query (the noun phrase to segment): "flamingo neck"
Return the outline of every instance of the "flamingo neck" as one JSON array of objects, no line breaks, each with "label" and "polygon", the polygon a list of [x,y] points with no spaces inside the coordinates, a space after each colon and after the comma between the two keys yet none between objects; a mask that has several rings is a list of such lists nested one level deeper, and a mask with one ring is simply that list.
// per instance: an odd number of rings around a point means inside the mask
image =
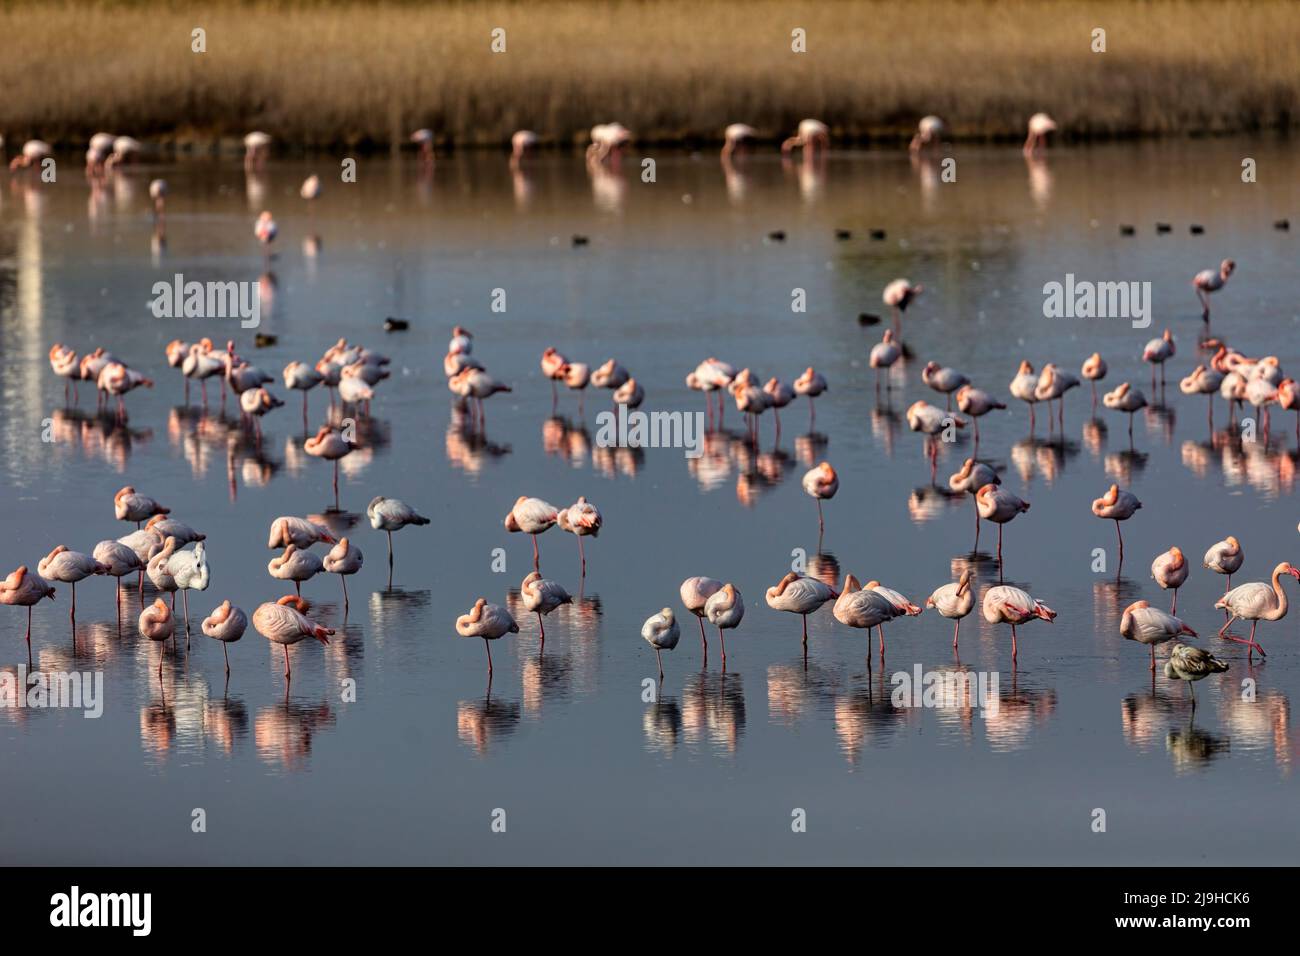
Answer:
[{"label": "flamingo neck", "polygon": [[1275,621],[1280,619],[1286,615],[1288,608],[1288,599],[1286,593],[1283,589],[1280,582],[1281,572],[1275,571],[1272,577],[1272,587],[1277,600],[1277,606],[1267,619]]}]

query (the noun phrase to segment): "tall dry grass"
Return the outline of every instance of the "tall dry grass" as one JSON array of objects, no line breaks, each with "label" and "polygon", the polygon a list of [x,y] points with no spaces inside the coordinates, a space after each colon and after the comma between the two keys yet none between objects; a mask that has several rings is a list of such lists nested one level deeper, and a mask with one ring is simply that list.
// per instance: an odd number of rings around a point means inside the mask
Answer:
[{"label": "tall dry grass", "polygon": [[[1073,137],[1289,127],[1300,90],[1300,13],[1292,3],[1177,0],[1094,2],[917,0],[888,2],[740,0],[559,0],[455,2],[214,3],[196,9],[161,3],[9,2],[0,6],[0,129],[12,138],[35,134],[56,141],[81,140],[99,128],[184,141],[240,134],[256,126],[300,145],[385,144],[424,124],[456,143],[500,143],[517,127],[535,128],[547,141],[573,141],[598,120],[619,119],[645,140],[716,139],[728,122],[745,121],[776,137],[804,116],[821,117],[844,138],[903,135],[924,112],[944,115],[958,137],[1008,137],[1020,134],[1029,112],[1049,110]],[[790,52],[790,30],[807,29],[809,53]],[[208,53],[190,53],[190,30],[207,29]],[[507,53],[489,52],[490,30],[507,30]],[[1090,31],[1106,28],[1108,52],[1090,52]]]}]

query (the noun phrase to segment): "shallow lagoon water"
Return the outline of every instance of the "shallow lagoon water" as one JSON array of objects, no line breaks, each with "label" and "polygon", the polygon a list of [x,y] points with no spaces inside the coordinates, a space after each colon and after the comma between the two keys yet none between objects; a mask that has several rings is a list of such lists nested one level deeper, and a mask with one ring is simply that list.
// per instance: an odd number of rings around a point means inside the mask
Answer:
[{"label": "shallow lagoon water", "polygon": [[[287,698],[280,653],[249,628],[225,681],[219,647],[200,635],[156,676],[157,648],[134,633],[138,599],[125,591],[122,634],[106,579],[80,584],[75,642],[65,588],[34,612],[33,659],[45,670],[103,670],[106,708],[97,721],[69,711],[0,710],[0,758],[7,769],[0,860],[9,863],[1256,863],[1294,862],[1300,841],[1289,821],[1297,796],[1290,701],[1300,690],[1296,616],[1260,628],[1266,664],[1215,638],[1222,578],[1196,568],[1179,597],[1179,611],[1232,670],[1198,685],[1194,717],[1181,686],[1150,677],[1146,649],[1118,637],[1121,607],[1143,596],[1164,607],[1148,564],[1173,543],[1194,559],[1229,532],[1243,541],[1247,564],[1235,581],[1258,580],[1297,554],[1294,418],[1276,413],[1268,442],[1243,443],[1223,434],[1227,411],[1178,394],[1201,328],[1189,277],[1231,255],[1239,271],[1215,300],[1215,332],[1249,354],[1271,354],[1298,370],[1294,235],[1271,225],[1297,213],[1297,162],[1277,141],[1207,140],[1058,150],[1032,168],[1012,149],[960,148],[955,184],[893,152],[834,153],[823,171],[757,154],[728,180],[713,154],[657,153],[656,183],[642,183],[637,162],[593,183],[578,156],[543,155],[519,178],[494,154],[443,158],[430,179],[409,161],[362,159],[355,185],[330,177],[313,211],[296,194],[304,175],[332,170],[337,157],[274,162],[262,184],[249,184],[238,164],[194,161],[131,171],[93,199],[71,156],[56,185],[8,179],[0,192],[0,443],[4,449],[3,571],[36,561],[60,542],[80,551],[131,529],[112,517],[113,492],[131,483],[207,534],[213,585],[190,602],[195,624],[225,597],[250,611],[286,591],[266,573],[268,523],[279,514],[321,514],[332,502],[329,466],[303,454],[300,397],[265,418],[261,449],[212,390],[206,416],[161,352],[172,337],[227,339],[272,375],[346,336],[394,358],[339,485],[343,508],[356,515],[376,493],[404,498],[434,522],[397,533],[394,587],[386,588],[384,536],[361,521],[351,532],[367,557],[344,625],[338,580],[323,576],[303,585],[317,617],[340,631],[329,647],[297,645]],[[997,579],[992,525],[972,559],[973,511],[931,488],[922,441],[904,422],[925,358],[956,366],[1002,398],[1021,358],[1074,370],[1093,351],[1151,395],[1140,348],[1167,324],[1179,338],[1163,409],[1138,414],[1131,446],[1124,416],[1091,408],[1086,388],[1068,394],[1062,439],[1018,406],[983,419],[979,451],[1033,507],[1005,529],[1006,575],[1060,612],[1024,628],[1014,673],[1007,630],[967,618],[958,662],[947,623],[932,612],[888,626],[885,664],[825,609],[812,618],[806,669],[797,617],[768,610],[762,596],[804,548],[818,573],[878,578],[918,601],[972,563],[983,587]],[[703,410],[682,378],[708,354],[790,380],[811,363],[831,380],[811,433],[805,404],[786,408],[779,447],[766,414],[756,454],[734,409],[695,463],[677,449],[599,449],[594,436],[609,393],[561,394],[556,416],[537,359],[548,344],[592,366],[616,356],[647,388],[647,410]],[[546,650],[520,606],[521,635],[496,642],[490,693],[481,641],[457,638],[452,623],[479,596],[509,604],[532,563],[528,537],[505,533],[501,519],[523,493],[565,505],[585,493],[605,514],[578,603],[548,618]],[[655,662],[639,626],[696,573],[736,582],[748,605],[722,673],[715,640],[704,670],[694,620],[685,621],[656,704],[642,701]],[[270,268],[275,300],[261,327],[279,342],[260,350],[235,320],[157,320],[147,307],[159,279],[257,280]],[[94,417],[92,389],[70,412],[45,356],[56,340],[81,351],[102,344],[157,380],[129,397],[126,426]],[[1066,277],[1152,282],[1155,321],[1044,319],[1042,286]],[[916,666],[998,672],[1000,709],[895,709],[889,676]],[[473,329],[476,356],[515,390],[487,402],[486,436],[471,432],[446,391],[440,360],[452,325]],[[879,396],[865,358],[883,327],[861,328],[858,312],[882,313],[880,289],[900,274],[927,286],[903,327],[914,357]],[[1088,505],[1116,480],[1145,502],[1125,528],[1126,561],[1116,576],[1113,524],[1092,518]],[[842,474],[818,555],[816,508],[798,478],[824,457]],[[543,572],[578,593],[577,543],[555,530],[540,539]],[[0,665],[25,663],[22,609],[0,609]],[[165,248],[152,248],[148,179],[170,182]],[[266,264],[250,232],[262,207],[280,222],[275,260]],[[941,483],[973,449],[966,436],[939,451]],[[411,319],[410,332],[384,335],[387,315]],[[325,394],[311,393],[311,429],[325,416]],[[1242,158],[1258,160],[1258,183],[1241,183]],[[806,290],[807,313],[791,313],[792,289]],[[807,811],[807,833],[791,833],[793,809]],[[1108,571],[1093,573],[1094,548],[1107,549]],[[191,833],[192,810],[202,807],[208,832]],[[507,572],[492,572],[494,548],[506,549]],[[1093,809],[1106,810],[1107,832],[1092,832]],[[493,289],[506,290],[506,312],[491,311]]]}]

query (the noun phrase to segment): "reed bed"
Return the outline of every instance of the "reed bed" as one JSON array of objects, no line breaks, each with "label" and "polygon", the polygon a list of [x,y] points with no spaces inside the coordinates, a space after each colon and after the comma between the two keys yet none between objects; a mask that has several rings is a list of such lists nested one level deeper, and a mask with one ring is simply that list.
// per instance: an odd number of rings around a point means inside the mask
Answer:
[{"label": "reed bed", "polygon": [[[533,128],[549,143],[581,142],[593,122],[618,119],[644,142],[711,142],[729,122],[746,121],[775,140],[805,115],[823,118],[842,141],[903,137],[926,112],[944,115],[958,139],[999,139],[1021,136],[1029,113],[1048,110],[1071,139],[1289,128],[1300,93],[1300,10],[1289,2],[1108,2],[911,0],[907,2],[731,0],[558,0],[408,3],[353,0],[320,3],[216,2],[196,7],[163,3],[11,2],[0,4],[0,130],[12,141],[31,135],[71,146],[101,128],[174,143],[213,143],[257,127],[294,146],[382,147],[401,141],[413,127],[431,126],[445,144],[500,144],[517,128]],[[191,29],[206,29],[207,53],[191,53]],[[791,30],[806,29],[808,53],[791,52]],[[491,52],[491,30],[506,30],[506,53]],[[1105,54],[1090,49],[1095,26],[1107,30]]]}]

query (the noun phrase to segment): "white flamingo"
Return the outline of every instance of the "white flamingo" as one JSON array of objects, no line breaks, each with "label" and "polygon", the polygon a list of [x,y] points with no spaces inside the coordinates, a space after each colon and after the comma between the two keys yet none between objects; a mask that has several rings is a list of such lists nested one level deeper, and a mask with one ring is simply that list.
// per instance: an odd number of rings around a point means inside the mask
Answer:
[{"label": "white flamingo", "polygon": [[[1277,621],[1284,617],[1288,610],[1288,599],[1280,584],[1280,577],[1288,574],[1300,581],[1300,570],[1282,561],[1274,568],[1270,583],[1251,582],[1234,587],[1215,603],[1215,609],[1225,609],[1231,616],[1218,633],[1221,638],[1248,645],[1248,660],[1258,649],[1263,657],[1267,655],[1255,639],[1256,626],[1260,620]],[[1252,621],[1251,636],[1245,640],[1226,634],[1227,628],[1238,618]]]}]

